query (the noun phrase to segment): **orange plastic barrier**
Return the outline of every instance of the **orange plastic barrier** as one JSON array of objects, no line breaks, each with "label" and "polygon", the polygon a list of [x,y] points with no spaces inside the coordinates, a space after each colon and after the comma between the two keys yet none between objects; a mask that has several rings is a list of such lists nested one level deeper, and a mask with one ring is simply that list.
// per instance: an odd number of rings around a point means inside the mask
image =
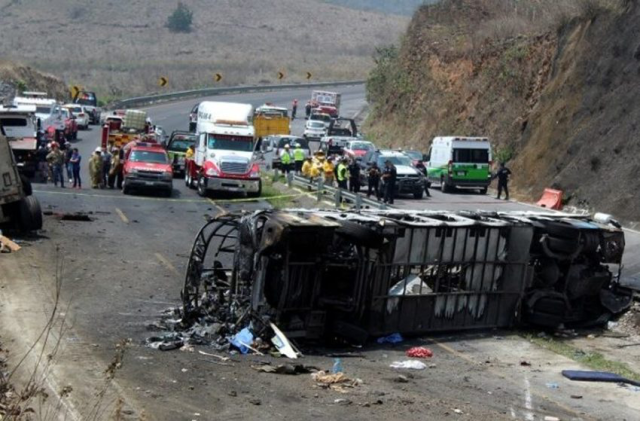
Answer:
[{"label": "orange plastic barrier", "polygon": [[563,192],[559,190],[552,189],[546,188],[541,198],[537,203],[538,206],[544,207],[549,209],[562,210],[562,200]]}]

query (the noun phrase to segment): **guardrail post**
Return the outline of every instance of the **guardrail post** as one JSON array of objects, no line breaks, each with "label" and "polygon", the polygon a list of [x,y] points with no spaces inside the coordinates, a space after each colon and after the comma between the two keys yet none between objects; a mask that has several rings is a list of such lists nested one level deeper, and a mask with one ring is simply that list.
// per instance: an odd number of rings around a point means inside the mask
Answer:
[{"label": "guardrail post", "polygon": [[321,201],[324,188],[324,185],[322,177],[319,177],[317,183],[317,201],[319,202]]},{"label": "guardrail post", "polygon": [[340,208],[341,207],[342,195],[342,190],[339,188],[338,187],[335,191],[334,197],[335,205],[336,208]]},{"label": "guardrail post", "polygon": [[355,193],[355,207],[357,211],[360,211],[362,206],[362,198],[360,194],[359,193]]},{"label": "guardrail post", "polygon": [[292,187],[293,179],[293,174],[292,172],[288,172],[286,175],[287,180],[287,184],[290,189]]}]

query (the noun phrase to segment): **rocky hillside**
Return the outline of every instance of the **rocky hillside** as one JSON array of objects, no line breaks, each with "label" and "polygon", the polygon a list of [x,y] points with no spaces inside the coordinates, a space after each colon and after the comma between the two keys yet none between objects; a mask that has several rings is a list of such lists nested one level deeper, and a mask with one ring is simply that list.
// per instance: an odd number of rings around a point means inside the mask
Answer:
[{"label": "rocky hillside", "polygon": [[632,204],[640,197],[640,179],[636,176],[640,163],[637,157],[640,141],[637,129],[640,113],[637,101],[640,83],[640,6],[636,0],[530,1],[531,8],[524,9],[521,2],[506,0],[446,0],[436,6],[424,6],[416,13],[400,47],[379,50],[376,57],[377,64],[368,81],[368,96],[373,108],[368,123],[368,131],[380,141],[397,146],[409,145],[426,150],[433,136],[450,134],[490,136],[494,140],[497,159],[507,160],[514,173],[513,183],[522,199],[537,200],[544,188],[551,186],[564,190],[570,204],[611,213],[627,220],[640,221],[640,208]]},{"label": "rocky hillside", "polygon": [[412,15],[417,8],[422,5],[435,3],[440,0],[395,0],[391,1],[387,0],[323,0],[327,3],[331,3],[351,8],[365,10],[380,11],[385,13],[389,13],[407,15]]},{"label": "rocky hillside", "polygon": [[223,80],[217,85],[230,85],[246,83],[278,83],[277,72],[283,70],[286,74],[285,82],[304,81],[307,70],[313,74],[313,80],[364,79],[372,66],[371,56],[375,46],[393,43],[406,29],[410,17],[352,9],[314,0],[181,0],[183,4],[194,14],[190,32],[172,32],[166,27],[167,19],[176,10],[177,0],[0,0],[0,56],[18,60],[62,76],[68,81],[97,91],[103,99],[107,96],[131,96],[160,90],[157,82],[160,75],[169,77],[169,85],[166,89],[177,90],[214,85],[213,75],[222,72]]},{"label": "rocky hillside", "polygon": [[66,99],[69,94],[66,86],[62,80],[52,75],[40,72],[29,66],[11,62],[4,60],[0,60],[0,103],[9,103],[18,92],[26,90],[41,91],[47,92],[54,97],[60,100]]}]

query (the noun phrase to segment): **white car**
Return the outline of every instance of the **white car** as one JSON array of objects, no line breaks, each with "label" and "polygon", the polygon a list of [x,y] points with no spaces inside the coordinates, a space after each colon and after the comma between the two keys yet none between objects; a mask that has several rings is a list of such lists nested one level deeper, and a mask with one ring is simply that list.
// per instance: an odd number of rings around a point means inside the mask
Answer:
[{"label": "white car", "polygon": [[71,111],[71,112],[76,118],[77,125],[79,130],[84,130],[88,129],[90,122],[90,116],[88,112],[85,107],[78,104],[66,104],[62,107]]},{"label": "white car", "polygon": [[305,129],[303,135],[306,139],[310,140],[319,141],[326,133],[326,127],[324,121],[310,120],[306,122]]}]

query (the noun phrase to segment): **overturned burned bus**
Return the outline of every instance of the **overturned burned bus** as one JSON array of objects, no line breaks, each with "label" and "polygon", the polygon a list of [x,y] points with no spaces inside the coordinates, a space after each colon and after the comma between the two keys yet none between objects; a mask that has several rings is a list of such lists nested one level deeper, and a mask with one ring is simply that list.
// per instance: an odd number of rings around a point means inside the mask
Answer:
[{"label": "overturned burned bus", "polygon": [[601,225],[583,216],[542,213],[501,213],[406,211],[395,210],[352,212],[309,210],[283,210],[240,215],[224,215],[206,224],[197,236],[189,262],[183,295],[185,317],[214,316],[228,323],[238,323],[249,314],[275,322],[289,337],[319,338],[340,335],[362,341],[369,337],[397,332],[411,334],[479,328],[506,327],[523,324],[551,327],[602,323],[629,308],[631,297],[618,286],[624,243],[624,232],[616,227]]}]

